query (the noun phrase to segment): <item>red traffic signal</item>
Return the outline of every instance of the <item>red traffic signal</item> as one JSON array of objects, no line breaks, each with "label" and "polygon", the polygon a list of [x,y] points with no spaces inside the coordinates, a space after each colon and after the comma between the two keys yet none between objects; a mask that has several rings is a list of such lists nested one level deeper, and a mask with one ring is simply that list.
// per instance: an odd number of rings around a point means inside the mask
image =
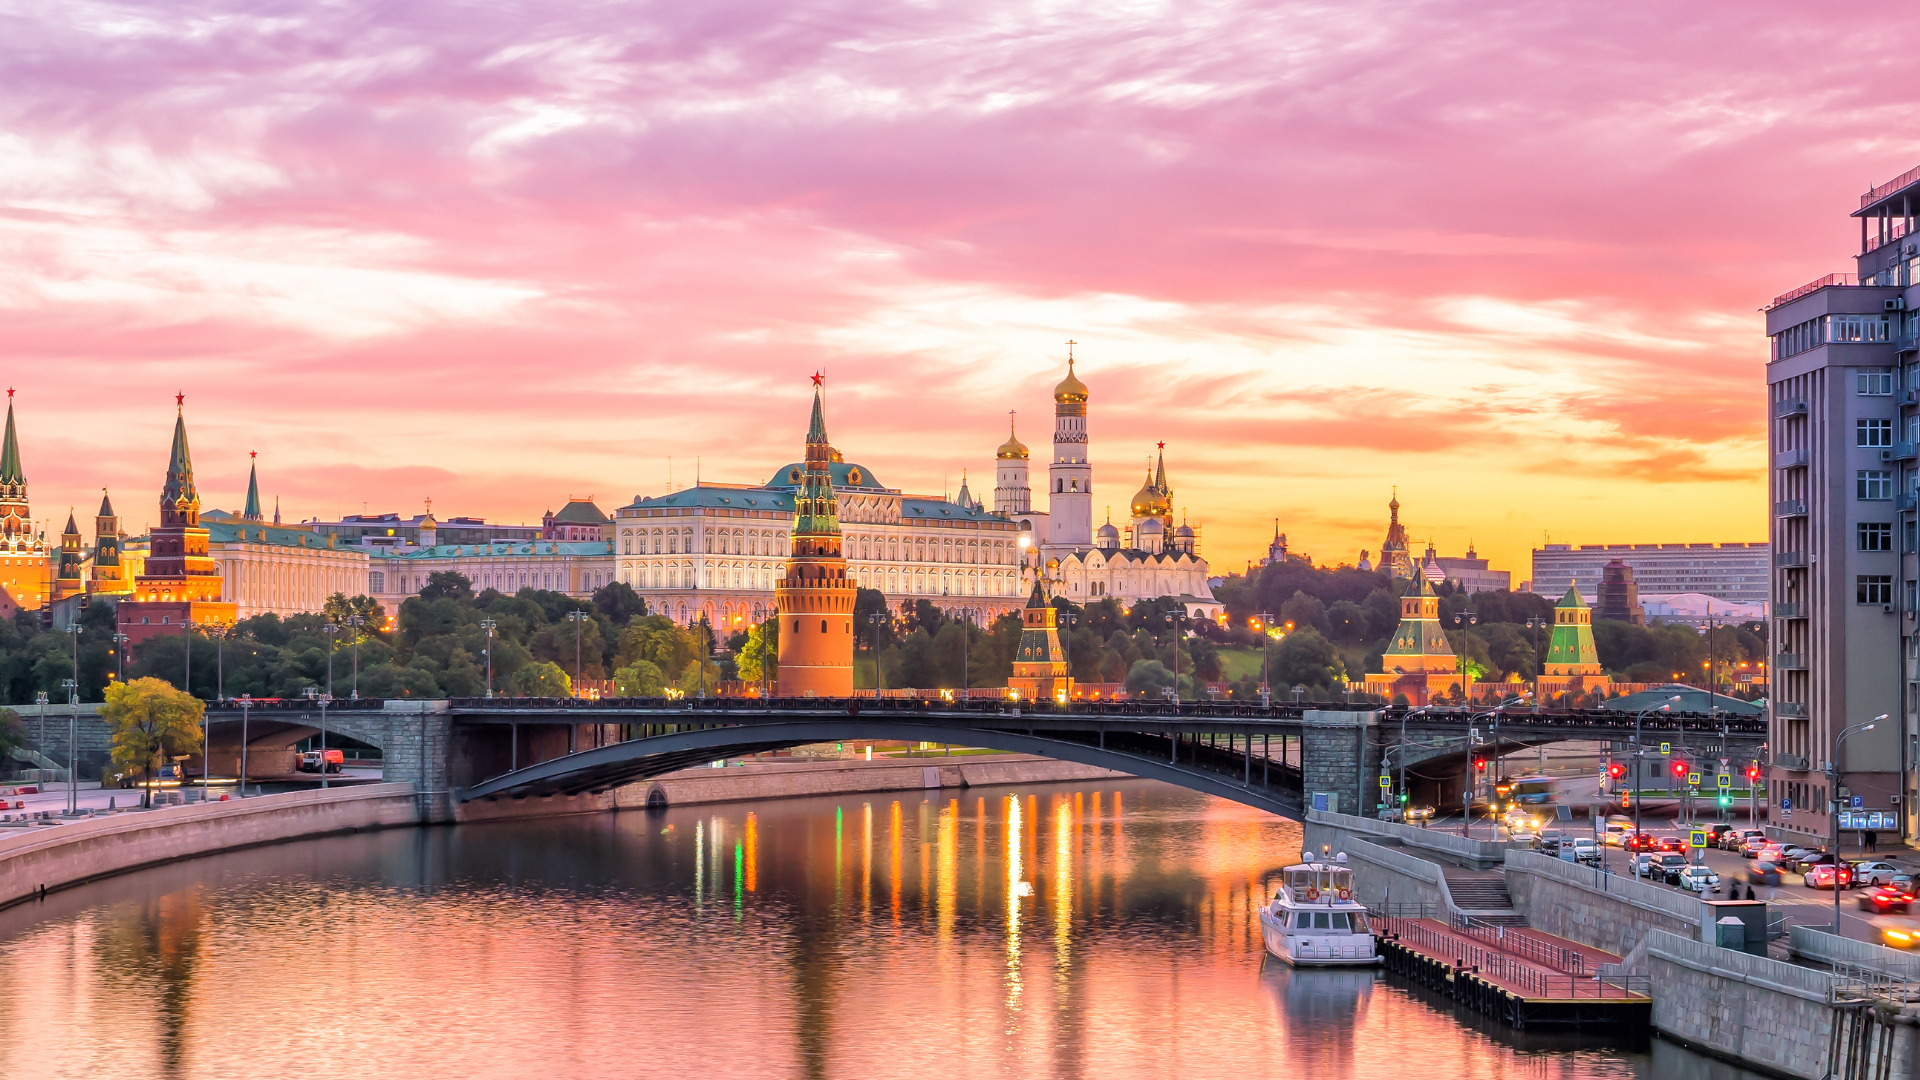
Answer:
[{"label": "red traffic signal", "polygon": [[1487,763],[1485,759],[1475,759],[1474,766],[1477,771],[1483,771],[1487,768]]},{"label": "red traffic signal", "polygon": [[1760,777],[1760,771],[1757,765],[1750,765],[1747,770],[1747,777],[1750,782],[1757,782]]},{"label": "red traffic signal", "polygon": [[1616,779],[1623,777],[1626,770],[1623,764],[1616,762],[1608,765],[1608,773],[1609,777]]},{"label": "red traffic signal", "polygon": [[1685,762],[1676,760],[1672,766],[1672,772],[1675,777],[1683,777],[1687,775],[1689,770],[1688,766]]}]

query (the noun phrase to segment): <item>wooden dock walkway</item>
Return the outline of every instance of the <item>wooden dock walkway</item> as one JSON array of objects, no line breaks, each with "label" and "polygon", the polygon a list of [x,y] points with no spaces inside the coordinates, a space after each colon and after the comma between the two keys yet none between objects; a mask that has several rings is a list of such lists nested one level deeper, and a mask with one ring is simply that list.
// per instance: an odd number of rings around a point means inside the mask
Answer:
[{"label": "wooden dock walkway", "polygon": [[1373,923],[1387,968],[1517,1028],[1543,1024],[1646,1026],[1650,1019],[1651,1001],[1646,976],[1600,975],[1602,964],[1618,964],[1618,956],[1528,928],[1477,924],[1458,926],[1437,919],[1374,916]]}]

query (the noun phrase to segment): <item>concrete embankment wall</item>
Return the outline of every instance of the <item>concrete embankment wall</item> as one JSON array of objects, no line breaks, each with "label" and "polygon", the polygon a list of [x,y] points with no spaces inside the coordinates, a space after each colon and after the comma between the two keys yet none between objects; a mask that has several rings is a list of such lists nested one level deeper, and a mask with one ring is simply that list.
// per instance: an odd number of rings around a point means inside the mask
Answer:
[{"label": "concrete embankment wall", "polygon": [[668,806],[799,797],[931,789],[1132,779],[1127,773],[1029,755],[982,755],[974,756],[754,764],[724,768],[692,768],[596,795],[485,799],[456,804],[456,821],[481,821],[528,816],[641,809],[662,799]]},{"label": "concrete embankment wall", "polygon": [[1441,830],[1424,828],[1352,815],[1308,810],[1307,823],[1328,826],[1344,833],[1368,838],[1377,844],[1409,848],[1457,865],[1478,869],[1492,869],[1503,865],[1506,852],[1510,849],[1525,849],[1522,843],[1480,840]]},{"label": "concrete embankment wall", "polygon": [[1440,865],[1425,858],[1378,842],[1380,837],[1348,828],[1338,821],[1346,816],[1312,813],[1304,828],[1305,846],[1318,857],[1324,847],[1329,854],[1346,853],[1349,868],[1353,870],[1356,899],[1373,906],[1411,904],[1429,905],[1440,916],[1456,911]]},{"label": "concrete embankment wall", "polygon": [[147,866],[232,849],[342,832],[413,825],[419,821],[419,802],[410,784],[379,784],[319,791],[297,792],[105,816],[0,837],[0,906],[28,899],[43,889],[51,890]]},{"label": "concrete embankment wall", "polygon": [[1511,850],[1506,853],[1505,876],[1514,907],[1536,929],[1623,956],[1632,952],[1645,934],[1656,929],[1699,941],[1712,930],[1712,908],[1693,896],[1618,875],[1604,874],[1593,868],[1568,863],[1530,851]]}]

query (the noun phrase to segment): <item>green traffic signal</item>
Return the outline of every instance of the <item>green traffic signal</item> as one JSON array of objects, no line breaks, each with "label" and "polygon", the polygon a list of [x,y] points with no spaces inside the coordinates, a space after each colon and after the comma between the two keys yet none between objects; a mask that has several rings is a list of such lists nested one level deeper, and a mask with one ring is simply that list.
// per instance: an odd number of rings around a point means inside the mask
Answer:
[{"label": "green traffic signal", "polygon": [[1723,807],[1729,806],[1731,801],[1730,796],[1723,794],[1718,797],[1719,805]]},{"label": "green traffic signal", "polygon": [[1400,801],[1405,804],[1408,800],[1408,794],[1403,791],[1400,796]]}]

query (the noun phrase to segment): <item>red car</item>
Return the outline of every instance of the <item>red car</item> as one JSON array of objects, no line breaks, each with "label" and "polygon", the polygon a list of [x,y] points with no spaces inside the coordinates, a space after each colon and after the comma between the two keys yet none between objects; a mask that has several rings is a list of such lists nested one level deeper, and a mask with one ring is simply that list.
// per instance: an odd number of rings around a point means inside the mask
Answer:
[{"label": "red car", "polygon": [[1622,845],[1627,851],[1634,852],[1651,851],[1655,850],[1655,841],[1651,834],[1643,832],[1630,833],[1623,838]]},{"label": "red car", "polygon": [[1905,913],[1910,912],[1910,906],[1914,899],[1913,895],[1891,887],[1875,887],[1864,890],[1858,898],[1859,909],[1879,913],[1900,912]]},{"label": "red car", "polygon": [[1684,840],[1676,835],[1657,838],[1655,850],[1664,853],[1685,853],[1689,850]]}]

